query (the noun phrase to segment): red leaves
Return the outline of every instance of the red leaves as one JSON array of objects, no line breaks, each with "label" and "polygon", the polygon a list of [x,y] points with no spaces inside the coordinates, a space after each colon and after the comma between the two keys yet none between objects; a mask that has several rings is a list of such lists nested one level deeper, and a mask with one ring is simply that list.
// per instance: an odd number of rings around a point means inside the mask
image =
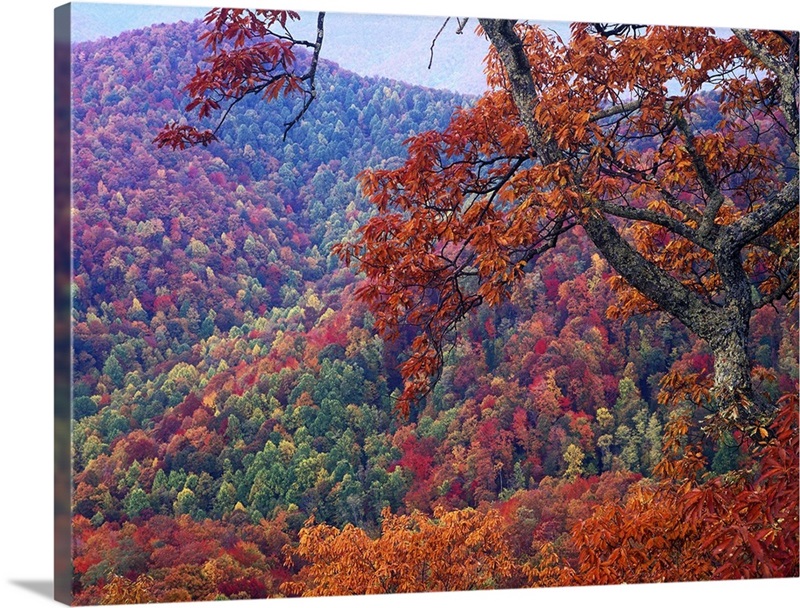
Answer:
[{"label": "red leaves", "polygon": [[[255,10],[216,8],[208,12],[204,21],[212,28],[198,38],[211,52],[202,69],[198,67],[185,89],[192,98],[186,108],[186,112],[197,111],[199,119],[209,118],[222,108],[222,102],[230,102],[229,108],[247,95],[261,92],[266,100],[273,101],[282,92],[286,95],[304,92],[303,81],[310,76],[297,74],[297,58],[294,47],[298,43],[286,30],[287,21],[300,19],[296,12],[259,9]],[[215,138],[212,131],[199,131],[194,127],[179,127],[168,124],[158,135],[155,140],[159,147],[168,146],[181,149],[198,144],[206,145]]]},{"label": "red leaves", "polygon": [[159,148],[167,146],[173,149],[182,149],[199,144],[206,146],[212,141],[216,140],[216,136],[209,130],[200,131],[194,127],[186,125],[180,125],[176,123],[169,123],[162,129],[154,140]]},{"label": "red leaves", "polygon": [[201,35],[199,39],[208,48],[215,53],[224,42],[232,42],[235,48],[242,48],[246,42],[254,38],[265,37],[270,34],[270,27],[277,24],[284,30],[289,20],[299,20],[299,14],[293,11],[283,11],[263,9],[250,10],[244,9],[214,8],[205,15],[204,23],[214,26],[211,30]]}]

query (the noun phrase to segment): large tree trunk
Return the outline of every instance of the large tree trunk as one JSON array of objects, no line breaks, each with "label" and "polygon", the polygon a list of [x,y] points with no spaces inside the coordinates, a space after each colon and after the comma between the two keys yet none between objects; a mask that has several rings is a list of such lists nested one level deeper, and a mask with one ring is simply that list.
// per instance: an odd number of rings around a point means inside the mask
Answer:
[{"label": "large tree trunk", "polygon": [[748,351],[750,320],[753,309],[751,297],[751,286],[742,264],[740,247],[728,245],[729,240],[720,238],[714,258],[725,290],[725,303],[714,316],[715,323],[707,335],[700,334],[708,343],[714,356],[714,401],[722,416],[733,424],[748,423],[763,410],[764,404],[758,402],[753,393],[751,375],[751,363]]},{"label": "large tree trunk", "polygon": [[[752,235],[740,235],[748,226],[732,226],[726,231],[722,231],[716,244],[706,240],[708,250],[713,252],[724,286],[724,303],[710,301],[683,285],[666,271],[648,260],[620,235],[613,223],[598,210],[585,213],[580,222],[593,242],[618,274],[662,309],[677,318],[690,330],[709,344],[715,359],[714,386],[711,405],[727,423],[740,427],[750,426],[764,410],[755,405],[751,379],[751,365],[747,350],[752,307],[750,285],[741,263],[741,247]],[[537,93],[530,73],[531,67],[512,20],[479,20],[500,57],[507,72],[510,91],[529,139],[539,158],[545,164],[563,160],[564,156],[542,130],[534,118],[537,101]],[[791,188],[787,188],[760,212],[763,216],[772,211],[778,219],[791,207],[792,201],[785,202],[782,197],[791,197]],[[766,230],[759,225],[750,231],[754,235]]]},{"label": "large tree trunk", "polygon": [[707,340],[714,356],[714,387],[715,399],[726,402],[733,402],[737,397],[742,397],[752,402],[753,398],[750,361],[747,351],[748,335],[749,331],[748,324],[737,320],[721,327]]}]

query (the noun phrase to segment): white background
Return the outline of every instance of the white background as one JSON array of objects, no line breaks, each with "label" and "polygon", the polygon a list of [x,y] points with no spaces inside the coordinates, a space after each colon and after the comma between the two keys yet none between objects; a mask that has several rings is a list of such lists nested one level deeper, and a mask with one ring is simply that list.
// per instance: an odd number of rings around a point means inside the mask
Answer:
[{"label": "white background", "polygon": [[[0,481],[0,606],[12,608],[49,605],[52,592],[52,317],[53,200],[52,195],[52,47],[53,9],[60,3],[47,0],[9,0],[3,12],[0,96],[0,172],[2,188],[0,192],[0,286],[0,382],[2,477]],[[694,0],[589,2],[581,0],[556,2],[413,0],[372,3],[348,0],[288,0],[275,8],[411,14],[479,16],[569,20],[800,29],[800,12],[793,1],[735,3]],[[622,606],[712,605],[739,606],[794,604],[800,596],[800,579],[789,580],[461,593],[307,600],[270,600],[268,605],[319,608],[382,606],[390,607],[504,604],[510,607],[563,605]],[[160,4],[205,5],[205,1],[172,0]],[[229,3],[247,7],[247,0]],[[253,0],[254,5],[265,6],[265,0]],[[197,606],[220,606],[209,602]],[[257,600],[238,605],[256,605]]]}]

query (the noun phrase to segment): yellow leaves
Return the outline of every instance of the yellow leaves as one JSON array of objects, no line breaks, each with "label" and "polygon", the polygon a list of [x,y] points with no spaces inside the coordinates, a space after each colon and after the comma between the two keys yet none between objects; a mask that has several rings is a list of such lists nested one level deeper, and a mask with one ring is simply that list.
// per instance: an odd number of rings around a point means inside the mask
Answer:
[{"label": "yellow leaves", "polygon": [[100,603],[104,605],[131,604],[138,604],[149,603],[155,601],[155,597],[152,591],[153,583],[153,579],[149,576],[142,574],[134,582],[122,576],[113,575],[109,583],[104,587],[102,597]]},{"label": "yellow leaves", "polygon": [[209,408],[217,409],[216,408],[217,391],[209,390],[204,396],[202,400],[203,405]]}]

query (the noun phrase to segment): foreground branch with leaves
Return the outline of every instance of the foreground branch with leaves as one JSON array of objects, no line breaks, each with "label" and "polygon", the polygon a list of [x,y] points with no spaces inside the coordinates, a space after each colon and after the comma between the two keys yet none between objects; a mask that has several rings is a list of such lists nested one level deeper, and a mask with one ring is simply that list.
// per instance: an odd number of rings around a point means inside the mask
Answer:
[{"label": "foreground branch with leaves", "polygon": [[[493,45],[487,62],[491,91],[468,110],[461,111],[443,133],[425,133],[409,141],[409,158],[400,169],[368,172],[363,186],[378,210],[354,242],[339,247],[341,257],[368,275],[359,295],[376,310],[379,328],[391,336],[407,324],[421,330],[402,369],[407,384],[399,405],[405,411],[430,388],[451,330],[472,308],[502,302],[543,252],[556,246],[563,232],[581,227],[615,271],[620,300],[608,313],[622,319],[655,308],[668,312],[709,344],[715,360],[715,410],[731,425],[750,428],[770,418],[770,406],[753,393],[748,348],[749,326],[754,309],[785,297],[796,306],[798,220],[797,33],[739,32],[725,39],[706,29],[648,27],[640,36],[605,35],[592,26],[575,23],[569,43],[531,24],[481,19],[481,26]],[[716,124],[701,124],[707,107],[714,107],[722,117]]]}]

